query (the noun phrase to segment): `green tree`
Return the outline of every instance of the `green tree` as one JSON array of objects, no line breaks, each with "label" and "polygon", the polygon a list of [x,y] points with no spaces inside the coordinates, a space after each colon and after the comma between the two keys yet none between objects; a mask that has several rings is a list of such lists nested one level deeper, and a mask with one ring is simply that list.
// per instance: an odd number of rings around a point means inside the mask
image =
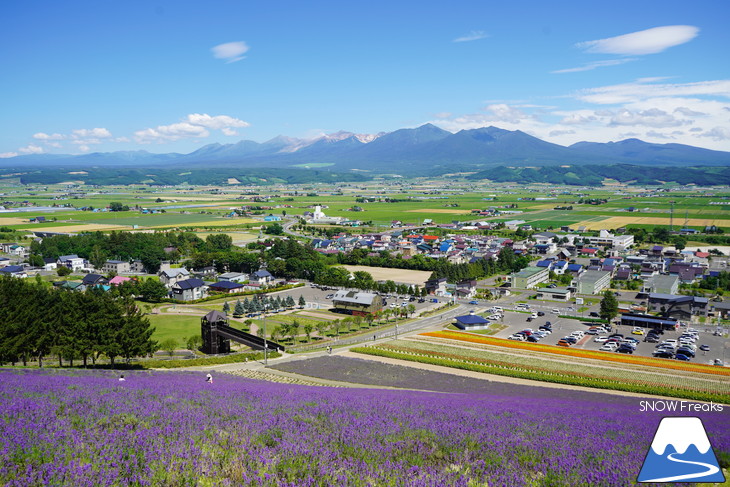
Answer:
[{"label": "green tree", "polygon": [[600,309],[599,314],[601,318],[606,320],[610,322],[614,318],[618,315],[618,302],[613,292],[606,290],[603,294],[603,298],[600,303]]},{"label": "green tree", "polygon": [[172,358],[177,347],[177,341],[172,338],[164,339],[160,344],[160,349],[168,353],[169,357]]},{"label": "green tree", "polygon": [[162,282],[155,278],[148,278],[141,283],[140,288],[142,299],[153,302],[159,302],[168,295],[168,289]]},{"label": "green tree", "polygon": [[233,241],[231,237],[223,233],[218,233],[209,235],[206,239],[206,245],[209,251],[213,252],[224,251],[228,251],[232,246]]},{"label": "green tree", "polygon": [[59,277],[64,277],[72,273],[71,269],[65,266],[59,266],[57,269],[57,273]]},{"label": "green tree", "polygon": [[223,312],[227,315],[229,314],[230,310],[230,306],[228,302],[226,301],[223,306],[222,309]]},{"label": "green tree", "polygon": [[304,295],[300,295],[300,297],[298,301],[298,305],[303,308],[306,304],[306,302],[303,296]]},{"label": "green tree", "polygon": [[198,350],[202,345],[202,337],[197,334],[190,337],[185,340],[187,349],[193,351]]},{"label": "green tree", "polygon": [[245,308],[243,303],[239,300],[238,299],[234,308],[233,316],[236,317],[240,317],[244,315],[247,311]]},{"label": "green tree", "polygon": [[309,322],[304,325],[303,329],[307,337],[307,342],[311,341],[311,334],[314,329],[314,326],[310,323]]}]

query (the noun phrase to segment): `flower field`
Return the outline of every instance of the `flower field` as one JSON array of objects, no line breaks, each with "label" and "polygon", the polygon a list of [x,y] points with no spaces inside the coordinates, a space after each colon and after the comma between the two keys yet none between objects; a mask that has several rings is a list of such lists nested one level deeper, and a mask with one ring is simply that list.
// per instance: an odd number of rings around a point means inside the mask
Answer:
[{"label": "flower field", "polygon": [[[0,484],[8,486],[48,485],[61,486],[225,485],[266,486],[567,486],[632,486],[662,414],[639,412],[638,399],[579,393],[568,397],[532,397],[523,391],[521,395],[451,394],[386,390],[326,388],[269,383],[220,374],[208,385],[201,373],[159,372],[130,373],[122,383],[111,372],[28,370],[0,370]],[[726,413],[699,413],[723,468],[730,457],[730,416]]]},{"label": "flower field", "polygon": [[376,346],[353,348],[355,352],[413,361],[513,377],[550,382],[658,395],[725,403],[730,402],[730,382],[720,377],[712,376],[708,379],[689,376],[674,371],[670,374],[659,374],[652,369],[638,370],[590,362],[576,363],[538,357],[453,346],[419,340],[398,340]]},{"label": "flower field", "polygon": [[595,359],[607,361],[661,368],[703,373],[730,377],[730,372],[727,368],[695,363],[684,363],[649,357],[631,356],[588,350],[564,348],[556,346],[525,342],[510,341],[505,339],[477,336],[473,334],[451,331],[442,331],[422,333],[423,336],[456,340],[473,343],[493,345],[510,348],[543,352],[552,354]]}]

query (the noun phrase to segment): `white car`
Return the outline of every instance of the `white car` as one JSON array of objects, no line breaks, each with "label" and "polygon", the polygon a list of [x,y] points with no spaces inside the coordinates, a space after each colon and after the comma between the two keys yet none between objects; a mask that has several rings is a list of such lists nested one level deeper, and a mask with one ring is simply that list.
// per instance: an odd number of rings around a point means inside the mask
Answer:
[{"label": "white car", "polygon": [[676,346],[678,342],[678,340],[674,339],[667,339],[663,341],[662,344],[673,345],[671,346]]},{"label": "white car", "polygon": [[619,347],[618,346],[615,342],[610,342],[612,343],[607,343],[603,345],[603,346],[598,349],[601,351],[616,351],[614,350]]},{"label": "white car", "polygon": [[527,339],[526,335],[518,334],[514,334],[510,336],[507,338],[510,340],[524,341]]},{"label": "white car", "polygon": [[557,308],[553,308],[551,311],[551,313],[558,314],[560,313],[560,310]]},{"label": "white car", "polygon": [[502,318],[502,316],[497,314],[494,314],[487,317],[488,320],[498,320]]},{"label": "white car", "polygon": [[578,330],[571,333],[571,336],[574,336],[579,338],[583,338],[585,335],[584,331]]},{"label": "white car", "polygon": [[608,336],[604,336],[606,335],[602,336],[597,336],[594,338],[594,342],[601,343],[605,342],[608,340]]},{"label": "white car", "polygon": [[494,312],[502,312],[503,310],[504,309],[498,306],[495,306],[490,309]]}]

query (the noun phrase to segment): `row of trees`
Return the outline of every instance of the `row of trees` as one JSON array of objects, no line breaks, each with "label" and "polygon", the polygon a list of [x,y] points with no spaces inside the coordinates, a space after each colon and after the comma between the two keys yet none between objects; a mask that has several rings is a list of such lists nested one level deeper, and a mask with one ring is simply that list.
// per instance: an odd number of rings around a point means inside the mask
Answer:
[{"label": "row of trees", "polygon": [[[237,300],[233,310],[233,316],[237,318],[250,313],[262,312],[266,310],[276,310],[284,308],[292,308],[296,305],[292,296],[288,295],[284,298],[278,296],[272,297],[268,295],[261,295],[257,294],[250,300],[246,297],[243,301]],[[223,310],[227,315],[231,310],[231,305],[226,301],[223,306]],[[306,301],[301,295],[298,301],[299,306],[306,306]]]},{"label": "row of trees", "polygon": [[113,364],[117,357],[128,359],[153,353],[157,348],[157,343],[150,338],[155,330],[131,298],[117,298],[101,291],[90,290],[85,293],[49,288],[32,280],[3,277],[0,281],[0,295],[2,302],[0,309],[0,364],[20,361],[26,364],[30,358],[37,359],[41,367],[45,356],[57,355],[60,364],[65,359],[71,361],[80,359],[86,367],[89,359],[94,362],[102,355],[108,357]]},{"label": "row of trees", "polygon": [[162,260],[179,261],[182,256],[200,252],[207,253],[229,251],[232,246],[232,238],[224,234],[211,234],[204,240],[191,232],[163,232],[147,233],[113,232],[106,234],[99,232],[90,232],[75,236],[59,235],[45,238],[40,242],[31,243],[29,262],[34,265],[43,265],[43,258],[57,258],[62,255],[75,254],[88,260],[95,268],[101,268],[107,259],[130,260],[140,260],[148,272],[154,273],[158,271]]},{"label": "row of trees", "polygon": [[323,321],[315,324],[307,321],[303,326],[297,319],[290,323],[283,323],[275,326],[272,330],[270,335],[272,340],[277,341],[288,337],[291,343],[295,343],[296,339],[303,331],[309,343],[312,333],[315,329],[319,336],[323,338],[327,335],[338,335],[344,332],[356,331],[362,329],[364,322],[369,327],[379,324],[384,320],[388,321],[391,317],[395,319],[408,317],[414,313],[416,309],[414,305],[410,304],[404,307],[392,308],[386,308],[380,311],[363,316],[350,316],[328,322]]}]

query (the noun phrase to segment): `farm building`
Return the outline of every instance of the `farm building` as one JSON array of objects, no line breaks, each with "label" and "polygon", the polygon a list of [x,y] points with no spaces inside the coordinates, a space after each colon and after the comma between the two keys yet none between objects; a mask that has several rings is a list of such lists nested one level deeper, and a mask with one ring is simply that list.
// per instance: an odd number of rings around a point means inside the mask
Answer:
[{"label": "farm building", "polygon": [[355,315],[362,315],[379,311],[383,308],[383,300],[379,295],[372,293],[353,291],[342,290],[336,292],[333,297],[333,304],[336,309],[346,310]]}]

